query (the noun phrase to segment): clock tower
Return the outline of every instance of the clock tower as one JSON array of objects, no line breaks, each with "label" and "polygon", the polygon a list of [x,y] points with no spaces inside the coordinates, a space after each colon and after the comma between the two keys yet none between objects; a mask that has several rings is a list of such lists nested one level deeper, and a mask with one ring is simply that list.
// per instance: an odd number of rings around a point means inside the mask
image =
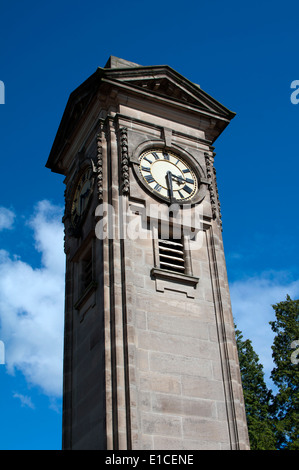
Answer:
[{"label": "clock tower", "polygon": [[46,166],[65,177],[65,212],[64,216],[66,265],[63,412],[63,449],[249,449],[243,396],[223,248],[221,218],[214,163],[214,142],[234,117],[233,113],[193,83],[168,66],[143,66],[111,56],[104,68],[99,68],[70,95]]}]

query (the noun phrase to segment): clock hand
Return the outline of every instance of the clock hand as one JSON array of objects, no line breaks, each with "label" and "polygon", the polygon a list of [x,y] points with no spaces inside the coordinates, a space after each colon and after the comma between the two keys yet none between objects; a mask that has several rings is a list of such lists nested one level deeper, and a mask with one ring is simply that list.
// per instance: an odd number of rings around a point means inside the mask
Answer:
[{"label": "clock hand", "polygon": [[87,197],[90,191],[90,188],[89,188],[84,192],[86,193],[81,194],[80,197],[81,198],[83,199]]},{"label": "clock hand", "polygon": [[85,204],[85,200],[87,196],[88,196],[90,192],[90,188],[88,188],[85,192],[85,193],[80,194],[80,204],[79,202],[80,210],[80,214],[82,213],[84,208],[83,205]]},{"label": "clock hand", "polygon": [[176,178],[174,179],[178,180],[178,183],[181,184],[184,182],[188,181],[185,179],[180,175],[178,176],[171,173],[172,178]]},{"label": "clock hand", "polygon": [[171,204],[172,203],[174,198],[173,199],[173,194],[172,177],[173,176],[172,173],[169,171],[167,171],[166,176],[166,180],[168,188],[170,200]]}]

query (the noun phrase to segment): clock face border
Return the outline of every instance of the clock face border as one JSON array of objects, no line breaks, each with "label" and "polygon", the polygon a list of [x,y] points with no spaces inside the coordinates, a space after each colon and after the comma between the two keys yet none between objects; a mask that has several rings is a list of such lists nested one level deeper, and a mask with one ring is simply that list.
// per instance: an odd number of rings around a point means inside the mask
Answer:
[{"label": "clock face border", "polygon": [[[87,162],[80,170],[75,178],[71,193],[69,205],[69,214],[70,218],[71,226],[75,232],[78,232],[81,228],[90,205],[94,189],[94,184],[95,180],[93,168],[91,164]],[[79,189],[80,182],[81,182],[84,175],[89,172],[90,172],[89,176],[86,181],[89,181],[90,185],[89,186],[90,191],[87,197],[87,202],[78,219],[74,221],[73,213],[73,209],[75,201],[75,197]]]},{"label": "clock face border", "polygon": [[[206,193],[206,188],[205,179],[203,173],[199,167],[199,165],[194,163],[194,158],[187,155],[179,149],[166,147],[165,145],[151,145],[143,148],[139,152],[135,151],[135,156],[131,157],[131,162],[133,165],[134,172],[138,180],[145,189],[150,192],[151,195],[160,200],[169,204],[178,204],[179,206],[186,205],[193,205],[202,201]],[[189,198],[183,199],[174,199],[171,201],[168,196],[166,197],[150,186],[145,180],[140,167],[142,158],[152,152],[159,152],[172,155],[181,161],[194,175],[196,179],[196,190]]]}]

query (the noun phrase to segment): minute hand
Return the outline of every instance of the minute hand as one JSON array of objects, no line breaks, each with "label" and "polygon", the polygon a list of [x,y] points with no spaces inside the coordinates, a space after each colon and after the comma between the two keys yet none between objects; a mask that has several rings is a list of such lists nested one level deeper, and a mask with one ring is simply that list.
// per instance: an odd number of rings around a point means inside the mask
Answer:
[{"label": "minute hand", "polygon": [[169,193],[169,197],[171,204],[173,201],[173,193],[172,180],[172,176],[173,176],[170,171],[167,171],[166,178],[166,180],[168,188]]},{"label": "minute hand", "polygon": [[189,179],[190,178],[186,179],[181,176],[182,175],[177,175],[171,174],[172,178],[176,179],[180,183],[186,182],[193,183],[193,180]]}]

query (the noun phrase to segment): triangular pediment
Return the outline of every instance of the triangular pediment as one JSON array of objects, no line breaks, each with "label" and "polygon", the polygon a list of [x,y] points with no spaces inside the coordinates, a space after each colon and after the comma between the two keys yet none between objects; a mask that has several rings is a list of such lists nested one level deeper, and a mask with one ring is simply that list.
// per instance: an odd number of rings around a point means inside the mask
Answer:
[{"label": "triangular pediment", "polygon": [[214,126],[218,122],[218,129],[213,136],[213,141],[220,134],[235,114],[205,92],[197,84],[193,83],[168,66],[143,66],[111,56],[104,68],[99,68],[90,77],[71,93],[68,101],[46,165],[54,171],[61,172],[56,164],[64,150],[68,145],[73,133],[87,113],[92,102],[97,97],[99,92],[104,95],[109,92],[109,86],[120,89],[124,89],[126,93],[145,95],[150,99],[170,105],[181,107],[197,112],[212,121]]},{"label": "triangular pediment", "polygon": [[157,97],[165,98],[171,101],[191,106],[210,114],[215,115],[230,120],[234,117],[235,113],[228,109],[201,89],[199,85],[193,83],[168,66],[153,66],[145,67],[130,63],[127,67],[123,64],[118,68],[104,69],[105,77],[114,81],[125,84],[141,91],[150,93],[153,97]]}]

